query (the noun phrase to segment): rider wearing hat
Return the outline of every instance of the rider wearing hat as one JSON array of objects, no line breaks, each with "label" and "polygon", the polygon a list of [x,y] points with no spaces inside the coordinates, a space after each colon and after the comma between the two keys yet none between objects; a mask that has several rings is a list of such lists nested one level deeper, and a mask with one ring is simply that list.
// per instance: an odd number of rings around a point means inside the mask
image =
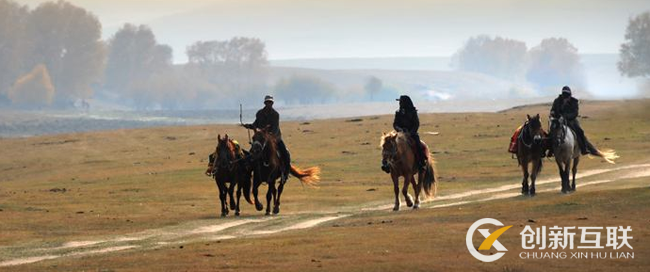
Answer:
[{"label": "rider wearing hat", "polygon": [[283,175],[286,180],[290,172],[290,155],[282,139],[279,124],[279,113],[273,108],[274,100],[273,96],[267,94],[264,99],[264,103],[265,107],[261,109],[257,112],[255,121],[251,124],[244,124],[243,127],[250,129],[265,129],[277,139],[277,147],[284,165]]},{"label": "rider wearing hat", "polygon": [[567,125],[576,133],[581,150],[583,155],[591,153],[595,153],[591,150],[595,150],[590,142],[586,138],[584,131],[581,127],[578,119],[579,113],[579,102],[577,98],[572,97],[572,91],[568,86],[564,86],[560,95],[554,101],[549,115],[554,118],[558,118],[563,117],[565,120]]},{"label": "rider wearing hat", "polygon": [[[425,169],[427,164],[427,157],[424,153],[424,149],[421,142],[418,132],[419,126],[420,125],[417,110],[414,106],[410,97],[406,95],[403,95],[395,101],[399,101],[399,110],[395,114],[393,125],[394,129],[399,132],[405,132],[412,138],[416,147],[415,156],[420,168]],[[385,164],[382,168],[387,172],[387,168]]]}]

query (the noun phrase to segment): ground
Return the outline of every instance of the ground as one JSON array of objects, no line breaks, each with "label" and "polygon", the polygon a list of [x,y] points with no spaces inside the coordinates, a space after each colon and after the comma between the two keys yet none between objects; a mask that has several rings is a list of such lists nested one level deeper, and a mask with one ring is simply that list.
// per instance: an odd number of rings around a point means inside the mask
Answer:
[{"label": "ground", "polygon": [[[559,194],[556,165],[546,160],[537,196],[533,198],[518,196],[521,174],[516,162],[506,152],[511,132],[525,120],[525,114],[547,114],[549,105],[528,106],[498,113],[470,113],[428,114],[421,116],[421,134],[434,153],[438,178],[438,197],[418,211],[387,212],[392,206],[392,186],[389,176],[379,170],[380,162],[379,135],[391,129],[391,115],[384,116],[283,123],[283,134],[297,166],[320,166],[324,171],[318,188],[302,187],[296,179],[291,180],[285,192],[280,216],[266,217],[246,203],[242,218],[218,218],[218,201],[214,181],[202,174],[218,134],[228,134],[246,145],[246,130],[230,125],[136,129],[0,140],[0,263],[44,257],[43,261],[0,268],[13,271],[48,270],[166,270],[173,271],[222,270],[438,270],[535,271],[553,268],[609,271],[616,267],[632,270],[647,270],[650,233],[643,227],[647,224],[650,164],[650,100],[588,101],[581,105],[583,127],[596,146],[616,149],[621,157],[616,165],[609,165],[598,159],[582,159],[578,192],[568,195]],[[463,240],[470,224],[483,217],[493,217],[514,227],[499,239],[509,249],[521,244],[519,233],[525,224],[596,226],[633,226],[635,260],[562,261],[520,260],[515,251],[494,263],[482,264],[470,256]],[[438,132],[437,137],[426,132]]]}]

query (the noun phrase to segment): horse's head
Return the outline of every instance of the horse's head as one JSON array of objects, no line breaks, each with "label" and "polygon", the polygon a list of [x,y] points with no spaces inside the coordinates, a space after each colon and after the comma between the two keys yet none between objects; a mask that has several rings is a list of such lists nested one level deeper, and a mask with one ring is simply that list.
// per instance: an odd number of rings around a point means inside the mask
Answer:
[{"label": "horse's head", "polygon": [[218,137],[216,152],[216,160],[214,165],[220,168],[226,168],[230,166],[232,161],[235,159],[235,153],[234,148],[227,134],[222,138],[219,134]]},{"label": "horse's head", "polygon": [[391,161],[396,156],[398,151],[397,148],[397,144],[396,140],[397,136],[397,133],[393,131],[394,132],[384,133],[383,134],[380,141],[380,146],[382,149],[382,160],[385,161]]},{"label": "horse's head", "polygon": [[532,136],[533,140],[536,144],[540,144],[542,141],[544,136],[543,133],[541,121],[541,118],[539,114],[538,114],[533,117],[529,115],[527,115],[527,119],[528,125],[527,127],[529,135],[531,135]]},{"label": "horse's head", "polygon": [[268,132],[268,127],[261,129],[255,129],[255,132],[252,138],[252,145],[250,151],[251,154],[254,159],[260,158],[263,152],[274,142],[274,137]]},{"label": "horse's head", "polygon": [[549,118],[549,133],[552,138],[554,143],[559,143],[563,142],[565,135],[565,131],[563,128],[566,123],[565,119],[562,116],[558,118],[552,117]]}]

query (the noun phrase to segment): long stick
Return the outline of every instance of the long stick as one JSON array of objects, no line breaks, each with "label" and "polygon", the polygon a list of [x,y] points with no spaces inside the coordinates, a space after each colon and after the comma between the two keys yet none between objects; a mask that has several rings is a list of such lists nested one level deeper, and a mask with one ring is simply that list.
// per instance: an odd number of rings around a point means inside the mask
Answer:
[{"label": "long stick", "polygon": [[[243,112],[242,108],[242,104],[240,102],[240,123],[243,127],[243,121],[242,114],[243,116],[242,112]],[[252,144],[250,133],[250,131],[251,130],[247,129],[249,144]]]}]

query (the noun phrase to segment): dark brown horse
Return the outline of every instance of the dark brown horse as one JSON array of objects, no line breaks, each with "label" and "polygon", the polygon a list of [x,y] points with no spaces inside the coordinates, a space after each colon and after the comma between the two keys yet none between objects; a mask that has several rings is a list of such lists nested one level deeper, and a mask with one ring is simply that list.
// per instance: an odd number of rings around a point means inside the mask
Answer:
[{"label": "dark brown horse", "polygon": [[[533,196],[536,194],[536,188],[535,184],[537,176],[541,171],[543,166],[542,155],[545,150],[545,142],[546,136],[542,128],[540,115],[538,114],[533,117],[527,114],[527,121],[522,127],[517,140],[517,157],[519,166],[521,166],[523,174],[522,189],[522,194]],[[529,166],[532,162],[532,172],[529,172]],[[531,181],[530,187],[528,182],[529,176]]]},{"label": "dark brown horse", "polygon": [[[260,211],[264,208],[262,204],[258,199],[258,188],[263,183],[268,183],[268,190],[266,196],[267,203],[266,210],[266,215],[271,215],[271,199],[273,199],[273,214],[278,214],[280,210],[280,200],[286,180],[282,177],[282,170],[284,166],[278,152],[277,139],[265,129],[256,129],[252,141],[252,146],[250,151],[252,159],[252,165],[254,174],[253,193],[255,200],[256,210]],[[303,184],[314,185],[319,181],[320,167],[312,167],[302,170],[294,166],[290,166],[290,174],[300,179]],[[279,184],[276,189],[276,180],[280,179]]]},{"label": "dark brown horse", "polygon": [[[413,142],[412,138],[405,133],[392,131],[392,132],[383,134],[381,138],[380,145],[382,149],[382,157],[388,164],[390,168],[390,172],[394,187],[395,201],[394,211],[400,210],[399,189],[399,178],[404,177],[404,185],[402,191],[408,207],[413,207],[413,209],[418,209],[420,205],[420,193],[423,188],[426,197],[434,196],[436,192],[437,186],[433,164],[434,160],[431,156],[427,146],[423,141],[422,144],[425,149],[425,153],[428,158],[426,170],[422,170],[417,164],[414,146],[418,146]],[[409,184],[413,185],[415,193],[415,203],[410,194],[408,194]],[[414,177],[418,173],[417,184]]]},{"label": "dark brown horse", "polygon": [[[246,159],[244,154],[239,153],[238,145],[226,135],[223,139],[218,134],[218,142],[214,153],[210,155],[210,161],[205,175],[212,176],[215,180],[219,191],[219,195],[221,206],[221,216],[224,217],[229,213],[228,205],[234,211],[236,216],[240,216],[240,200],[243,190],[246,201],[252,204],[250,197],[251,183],[251,174],[252,170]],[[236,195],[236,199],[233,197],[235,186],[237,187]],[[227,196],[230,196],[230,206],[227,202]]]}]

